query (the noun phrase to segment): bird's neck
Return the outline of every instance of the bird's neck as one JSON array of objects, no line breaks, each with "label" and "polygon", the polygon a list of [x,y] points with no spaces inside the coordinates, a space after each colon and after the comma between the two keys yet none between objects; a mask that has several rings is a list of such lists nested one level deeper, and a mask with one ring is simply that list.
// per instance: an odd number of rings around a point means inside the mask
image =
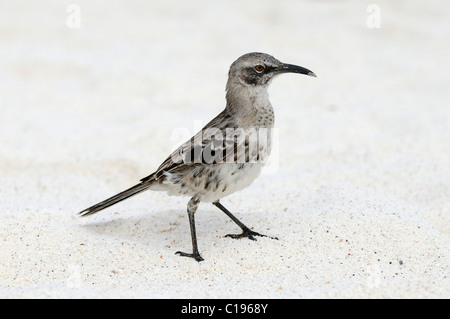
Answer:
[{"label": "bird's neck", "polygon": [[227,91],[226,96],[227,104],[226,109],[232,114],[240,118],[256,121],[258,121],[260,117],[269,117],[268,126],[273,126],[273,109],[270,102],[268,93],[267,86],[256,86],[234,85],[230,88],[227,84]]}]

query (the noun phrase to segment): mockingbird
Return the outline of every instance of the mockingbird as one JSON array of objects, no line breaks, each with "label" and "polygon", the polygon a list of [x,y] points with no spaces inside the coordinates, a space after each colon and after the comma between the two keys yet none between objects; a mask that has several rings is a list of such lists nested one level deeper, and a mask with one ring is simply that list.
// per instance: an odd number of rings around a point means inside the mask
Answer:
[{"label": "mockingbird", "polygon": [[198,250],[194,216],[200,202],[211,202],[233,220],[242,230],[242,234],[231,234],[226,236],[233,238],[248,238],[256,241],[255,236],[266,236],[249,229],[220,203],[220,199],[248,186],[260,175],[263,166],[271,150],[271,130],[274,126],[274,112],[268,97],[267,88],[273,78],[281,73],[298,73],[316,77],[312,71],[299,66],[283,63],[268,54],[260,53],[249,53],[240,57],[231,65],[226,89],[226,108],[193,137],[178,148],[150,175],[141,179],[138,184],[78,213],[82,216],[88,216],[142,192],[148,190],[166,191],[170,195],[185,195],[191,197],[187,205],[187,212],[189,218],[193,253],[175,252],[180,255],[193,258],[197,261],[203,260]]}]

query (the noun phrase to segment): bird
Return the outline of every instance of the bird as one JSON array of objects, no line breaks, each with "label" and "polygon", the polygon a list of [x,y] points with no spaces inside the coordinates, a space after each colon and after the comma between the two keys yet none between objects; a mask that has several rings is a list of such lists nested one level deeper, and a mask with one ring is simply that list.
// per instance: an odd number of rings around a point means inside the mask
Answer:
[{"label": "bird", "polygon": [[190,197],[186,207],[189,221],[192,245],[192,253],[178,251],[174,254],[192,258],[199,262],[204,260],[199,251],[198,247],[195,223],[195,214],[201,202],[211,203],[223,212],[241,228],[242,233],[225,235],[234,239],[247,238],[255,241],[257,236],[268,237],[250,229],[221,204],[221,199],[250,185],[259,175],[271,152],[272,136],[271,131],[274,127],[274,111],[269,99],[268,87],[274,78],[283,73],[295,73],[316,77],[315,73],[306,68],[296,65],[283,63],[269,54],[257,52],[251,52],[243,55],[231,64],[226,85],[226,106],[222,111],[190,139],[172,152],[153,173],[141,179],[139,183],[109,198],[79,212],[78,215],[83,217],[91,215],[147,190],[164,191],[170,195]]}]

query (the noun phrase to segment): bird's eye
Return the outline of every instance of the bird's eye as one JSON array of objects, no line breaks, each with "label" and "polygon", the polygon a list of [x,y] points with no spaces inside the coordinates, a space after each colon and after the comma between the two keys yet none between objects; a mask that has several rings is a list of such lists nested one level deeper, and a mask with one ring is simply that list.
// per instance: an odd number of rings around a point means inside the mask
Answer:
[{"label": "bird's eye", "polygon": [[255,70],[259,73],[260,73],[266,68],[262,65],[257,65],[256,67],[255,65]]}]

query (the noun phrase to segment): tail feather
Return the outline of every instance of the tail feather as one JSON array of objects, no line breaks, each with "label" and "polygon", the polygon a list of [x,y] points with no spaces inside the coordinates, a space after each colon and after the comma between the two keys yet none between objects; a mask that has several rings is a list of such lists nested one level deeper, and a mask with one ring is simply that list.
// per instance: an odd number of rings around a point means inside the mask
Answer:
[{"label": "tail feather", "polygon": [[150,187],[152,183],[147,182],[143,182],[138,184],[107,199],[79,212],[78,215],[82,216],[86,216],[91,215],[111,206],[126,199],[138,194],[146,190]]}]

